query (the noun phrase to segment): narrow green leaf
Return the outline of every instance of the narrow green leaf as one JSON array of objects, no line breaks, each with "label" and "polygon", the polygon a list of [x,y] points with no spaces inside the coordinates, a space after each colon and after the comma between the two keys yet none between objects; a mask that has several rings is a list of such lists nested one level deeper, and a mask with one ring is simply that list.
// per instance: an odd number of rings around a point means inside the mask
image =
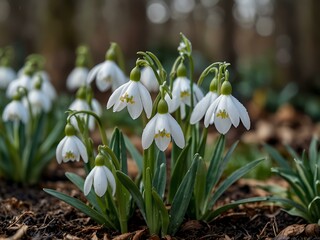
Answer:
[{"label": "narrow green leaf", "polygon": [[147,220],[146,217],[145,207],[143,198],[138,188],[132,180],[125,174],[120,171],[117,170],[116,173],[117,176],[120,181],[130,193],[135,202],[140,210],[141,213],[144,219]]},{"label": "narrow green leaf", "polygon": [[235,201],[231,203],[224,205],[213,210],[209,210],[205,216],[203,218],[206,222],[210,222],[220,215],[220,214],[229,210],[237,207],[242,204],[245,204],[255,202],[268,201],[268,197],[251,197],[253,198],[248,198]]},{"label": "narrow green leaf", "polygon": [[152,184],[153,186],[156,190],[159,195],[159,196],[163,197],[166,185],[166,157],[164,152],[160,151],[159,150],[156,164],[155,173],[153,178],[153,182]]},{"label": "narrow green leaf", "polygon": [[317,223],[320,218],[320,196],[316,196],[310,203],[308,206],[308,210],[309,214],[312,219],[312,223]]},{"label": "narrow green leaf", "polygon": [[212,156],[210,162],[208,170],[207,178],[206,183],[206,195],[208,195],[219,179],[219,172],[224,169],[220,169],[220,165],[222,162],[222,155],[224,150],[225,144],[225,136],[221,134],[216,145]]},{"label": "narrow green leaf", "polygon": [[170,216],[169,231],[168,229],[169,234],[174,235],[178,229],[183,220],[191,199],[194,187],[195,178],[198,166],[199,158],[202,158],[197,154],[196,154],[189,169],[185,175],[173,199],[170,211]]},{"label": "narrow green leaf", "polygon": [[51,189],[43,189],[44,191],[53,196],[59,199],[76,208],[82,212],[90,217],[99,224],[101,224],[105,225],[110,228],[112,228],[116,230],[116,228],[112,222],[111,222],[97,211],[91,208],[84,203],[78,199],[71,197],[67,195]]},{"label": "narrow green leaf", "polygon": [[124,136],[124,139],[126,147],[134,161],[135,161],[138,167],[140,173],[142,172],[143,166],[143,160],[142,156],[136,148],[131,142],[129,138],[126,136]]},{"label": "narrow green leaf", "polygon": [[[66,172],[65,174],[68,179],[74,184],[78,187],[77,188],[81,190],[82,193],[83,191],[84,183],[84,179],[79,176],[75,174],[70,172]],[[97,200],[97,197],[93,191],[91,190],[89,194],[86,196],[85,196],[86,198],[90,203],[95,208],[100,212],[102,212],[102,210]]]},{"label": "narrow green leaf", "polygon": [[277,150],[269,145],[265,144],[264,147],[269,155],[279,164],[281,168],[288,169],[290,169],[291,168],[286,159],[285,159],[281,156]]},{"label": "narrow green leaf", "polygon": [[196,212],[196,219],[199,219],[199,216],[203,214],[204,210],[205,203],[206,185],[206,180],[207,170],[205,162],[202,158],[200,158],[195,180],[194,190],[195,206],[196,209],[194,209]]},{"label": "narrow green leaf", "polygon": [[228,187],[230,187],[233,183],[239,179],[247,173],[252,169],[257,166],[260,162],[264,160],[265,159],[258,159],[254,161],[247,164],[241,168],[234,172],[223,181],[218,187],[213,194],[208,206],[209,209],[213,207],[213,206],[221,195],[226,191]]},{"label": "narrow green leaf", "polygon": [[169,194],[169,202],[172,202],[173,199],[185,174],[187,171],[187,162],[188,154],[190,147],[190,142],[191,144],[190,138],[187,144],[180,154],[177,160],[175,165],[172,170],[170,183]]},{"label": "narrow green leaf", "polygon": [[168,211],[165,206],[162,199],[154,189],[153,188],[152,193],[153,199],[160,213],[162,225],[161,223],[161,234],[163,238],[166,234],[167,235],[169,223],[169,216]]},{"label": "narrow green leaf", "polygon": [[311,169],[313,172],[314,174],[314,168],[317,163],[318,165],[318,153],[317,148],[318,142],[316,138],[314,137],[313,137],[309,147],[309,165]]}]

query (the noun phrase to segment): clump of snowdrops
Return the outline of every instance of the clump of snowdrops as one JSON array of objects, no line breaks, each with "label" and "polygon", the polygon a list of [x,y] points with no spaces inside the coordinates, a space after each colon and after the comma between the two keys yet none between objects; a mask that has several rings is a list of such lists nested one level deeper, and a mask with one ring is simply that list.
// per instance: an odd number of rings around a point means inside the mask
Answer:
[{"label": "clump of snowdrops", "polygon": [[[276,161],[279,166],[272,168],[272,171],[279,176],[289,184],[289,188],[275,191],[277,193],[274,200],[282,203],[287,210],[289,214],[296,216],[302,217],[310,223],[315,223],[320,224],[320,168],[319,170],[320,162],[320,157],[319,144],[317,138],[313,138],[310,144],[308,151],[303,151],[300,156],[294,149],[289,146],[286,146],[287,151],[291,159],[287,159],[280,154],[276,149],[268,145],[265,146],[265,148],[272,158]],[[284,192],[286,196],[282,196]]]},{"label": "clump of snowdrops", "polygon": [[0,176],[13,181],[25,184],[33,184],[38,182],[43,170],[54,156],[56,146],[63,133],[62,131],[65,124],[63,117],[63,113],[59,113],[55,106],[56,92],[47,73],[44,69],[44,60],[42,56],[34,54],[29,56],[26,60],[24,67],[17,73],[11,68],[12,56],[12,51],[5,49],[0,59],[0,89],[2,102],[1,107],[2,117],[0,121]]},{"label": "clump of snowdrops", "polygon": [[[225,137],[232,125],[237,128],[241,122],[246,129],[250,130],[250,120],[247,110],[232,94],[233,90],[228,71],[229,64],[225,62],[216,62],[207,67],[196,82],[194,78],[194,67],[191,42],[181,33],[181,41],[178,48],[178,55],[168,75],[157,57],[151,52],[138,52],[138,58],[128,80],[124,72],[120,48],[116,43],[112,43],[106,54],[106,60],[88,71],[81,71],[83,75],[82,82],[77,82],[70,74],[68,81],[79,87],[74,104],[69,107],[65,135],[57,147],[56,156],[58,162],[79,161],[80,157],[84,161],[87,174],[85,179],[73,173],[65,174],[85,195],[89,204],[54,190],[45,189],[45,191],[77,208],[105,227],[124,232],[128,232],[128,221],[137,207],[148,226],[150,234],[164,236],[168,234],[174,235],[185,217],[210,221],[226,210],[248,202],[266,200],[266,198],[256,198],[244,199],[216,208],[215,204],[228,187],[260,163],[262,159],[255,160],[237,170],[221,181],[221,176],[236,147],[236,142],[225,152]],[[141,136],[141,145],[144,152],[139,152],[127,136],[116,127],[111,136],[107,136],[105,126],[101,119],[101,110],[95,102],[91,85],[93,81],[101,92],[113,91],[107,103],[107,109],[112,109],[115,115],[126,108],[133,122],[142,119],[144,129]],[[139,176],[132,180],[128,175],[128,154],[135,161],[139,169]],[[213,147],[207,144],[208,129],[213,123],[220,136]],[[98,126],[102,143],[96,148],[89,135]],[[212,80],[206,95],[201,88],[202,82],[208,78]],[[214,151],[208,159],[203,158],[208,150],[214,147]],[[153,99],[149,92],[157,90],[157,96]],[[200,121],[204,117],[204,128]]]}]

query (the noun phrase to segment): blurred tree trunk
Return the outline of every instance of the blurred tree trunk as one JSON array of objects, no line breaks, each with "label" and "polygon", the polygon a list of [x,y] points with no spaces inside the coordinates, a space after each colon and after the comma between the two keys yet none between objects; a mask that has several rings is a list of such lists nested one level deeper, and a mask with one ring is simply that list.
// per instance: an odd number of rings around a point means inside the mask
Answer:
[{"label": "blurred tree trunk", "polygon": [[41,22],[40,31],[43,34],[39,36],[39,40],[41,52],[47,60],[46,65],[48,71],[57,90],[65,89],[65,81],[70,70],[74,65],[74,51],[77,45],[77,35],[74,27],[75,23],[74,19],[76,12],[77,1],[73,0],[63,1],[65,0],[47,0],[42,2],[42,11],[39,15],[39,22]]}]

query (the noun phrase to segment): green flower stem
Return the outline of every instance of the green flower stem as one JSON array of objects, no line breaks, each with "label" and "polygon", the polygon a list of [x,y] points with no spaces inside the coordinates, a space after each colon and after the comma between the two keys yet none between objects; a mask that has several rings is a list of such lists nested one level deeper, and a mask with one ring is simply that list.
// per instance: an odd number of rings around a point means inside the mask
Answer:
[{"label": "green flower stem", "polygon": [[70,118],[75,115],[77,114],[81,114],[82,113],[87,114],[93,116],[98,124],[100,134],[103,146],[104,145],[108,145],[108,141],[107,139],[106,132],[104,130],[101,119],[100,118],[98,115],[91,111],[83,110],[79,110],[81,111],[72,111],[70,115],[68,116],[67,121],[68,122],[70,122]]},{"label": "green flower stem", "polygon": [[98,151],[104,150],[111,158],[112,163],[116,170],[120,170],[120,164],[118,159],[110,147],[107,146],[109,145],[101,145],[98,147]]},{"label": "green flower stem", "polygon": [[112,41],[110,49],[111,48],[113,48],[115,52],[117,60],[118,65],[123,72],[125,72],[125,63],[123,53],[120,47],[117,43],[113,42]]}]

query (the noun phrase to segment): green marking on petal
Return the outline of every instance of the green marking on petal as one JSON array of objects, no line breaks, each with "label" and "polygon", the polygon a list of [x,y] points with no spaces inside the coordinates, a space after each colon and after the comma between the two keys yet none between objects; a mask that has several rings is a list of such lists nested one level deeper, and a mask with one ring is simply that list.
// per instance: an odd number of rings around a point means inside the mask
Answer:
[{"label": "green marking on petal", "polygon": [[76,157],[72,151],[67,151],[65,154],[64,158],[69,160],[73,160],[77,158]]},{"label": "green marking on petal", "polygon": [[229,118],[229,116],[225,109],[223,111],[221,110],[218,112],[216,116],[221,118],[224,119]]},{"label": "green marking on petal", "polygon": [[120,97],[120,101],[125,102],[132,104],[136,103],[135,102],[133,99],[133,96],[129,96],[128,93],[125,93],[124,95]]},{"label": "green marking on petal", "polygon": [[182,98],[189,97],[190,96],[190,92],[188,91],[181,91],[180,94],[181,99]]},{"label": "green marking on petal", "polygon": [[162,130],[160,132],[160,129],[156,135],[155,133],[155,138],[161,137],[161,138],[165,137],[170,138],[170,133],[166,132],[166,130],[164,129]]}]

